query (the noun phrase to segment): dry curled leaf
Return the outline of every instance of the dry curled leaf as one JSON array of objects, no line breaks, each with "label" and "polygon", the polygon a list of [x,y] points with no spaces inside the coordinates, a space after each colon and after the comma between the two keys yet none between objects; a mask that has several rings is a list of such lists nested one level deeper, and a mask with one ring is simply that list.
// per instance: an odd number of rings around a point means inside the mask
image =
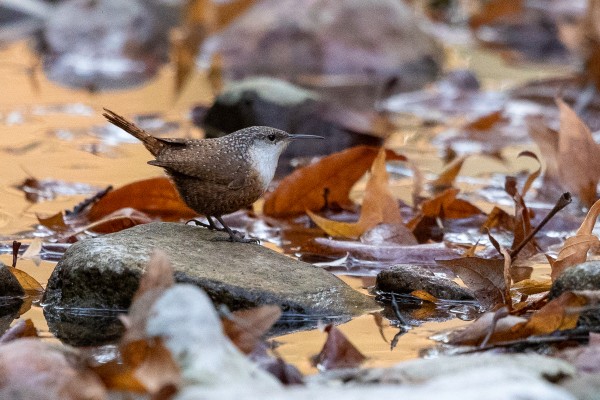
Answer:
[{"label": "dry curled leaf", "polygon": [[600,244],[600,239],[591,233],[593,229],[600,212],[600,200],[594,203],[575,235],[566,239],[555,261],[548,256],[548,260],[550,261],[552,270],[551,275],[553,281],[566,269],[570,267],[586,261],[588,252],[591,248]]},{"label": "dry curled leaf", "polygon": [[447,165],[444,169],[438,176],[435,180],[431,181],[430,184],[433,187],[435,191],[443,190],[454,185],[456,178],[460,172],[465,161],[468,156],[463,156],[455,159]]},{"label": "dry curled leaf", "polygon": [[[328,203],[336,204],[343,208],[350,208],[355,206],[348,197],[352,187],[367,171],[372,164],[379,151],[378,147],[364,146],[357,146],[325,157],[318,162],[299,169],[295,171],[280,182],[276,190],[266,196],[263,211],[265,215],[276,217],[283,217],[303,214],[305,210],[318,211],[324,207],[324,191],[328,190]],[[399,155],[390,150],[386,150],[387,160],[405,160],[405,157]]]},{"label": "dry curled leaf", "polygon": [[386,151],[382,148],[373,162],[371,170],[371,174],[366,186],[364,198],[359,219],[356,223],[338,222],[321,217],[307,210],[308,214],[315,223],[329,235],[350,238],[357,238],[370,229],[381,223],[402,224],[402,220],[399,206],[397,201],[391,193],[388,186],[388,176],[385,165],[386,157]]}]

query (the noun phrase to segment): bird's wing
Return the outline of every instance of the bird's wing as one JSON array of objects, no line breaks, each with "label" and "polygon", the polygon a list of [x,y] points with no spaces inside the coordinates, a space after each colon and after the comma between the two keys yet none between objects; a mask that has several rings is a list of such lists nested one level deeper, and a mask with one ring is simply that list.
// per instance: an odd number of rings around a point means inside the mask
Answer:
[{"label": "bird's wing", "polygon": [[167,148],[158,155],[156,160],[147,162],[151,165],[157,166],[204,181],[225,185],[233,189],[242,188],[245,183],[245,179],[241,178],[246,175],[241,171],[243,164],[235,158],[227,157],[218,153],[202,147],[186,145],[183,142],[183,146],[178,146]]}]

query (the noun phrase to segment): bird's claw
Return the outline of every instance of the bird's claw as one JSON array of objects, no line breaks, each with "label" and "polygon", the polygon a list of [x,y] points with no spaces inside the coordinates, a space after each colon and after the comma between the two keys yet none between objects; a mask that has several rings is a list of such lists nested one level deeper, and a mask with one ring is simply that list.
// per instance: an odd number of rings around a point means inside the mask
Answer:
[{"label": "bird's claw", "polygon": [[260,240],[255,238],[246,238],[244,234],[238,231],[233,231],[234,234],[229,236],[231,237],[228,239],[232,242],[247,243],[251,243],[260,244]]}]

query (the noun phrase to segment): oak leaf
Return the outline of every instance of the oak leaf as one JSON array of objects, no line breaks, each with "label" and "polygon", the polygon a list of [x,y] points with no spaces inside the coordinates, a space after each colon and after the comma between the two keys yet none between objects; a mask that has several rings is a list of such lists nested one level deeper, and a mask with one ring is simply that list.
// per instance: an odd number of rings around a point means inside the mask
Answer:
[{"label": "oak leaf", "polygon": [[367,359],[346,337],[340,330],[330,323],[324,330],[328,334],[327,339],[320,353],[312,358],[313,365],[325,370],[343,368],[352,368],[357,367]]}]

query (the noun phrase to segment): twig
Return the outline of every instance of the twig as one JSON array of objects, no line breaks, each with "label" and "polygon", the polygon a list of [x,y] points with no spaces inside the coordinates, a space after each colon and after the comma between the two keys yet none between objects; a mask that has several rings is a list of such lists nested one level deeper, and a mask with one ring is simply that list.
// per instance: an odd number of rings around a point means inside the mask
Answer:
[{"label": "twig", "polygon": [[564,192],[561,196],[553,208],[540,223],[537,227],[530,232],[517,246],[517,247],[510,252],[511,259],[515,259],[519,253],[525,246],[547,223],[552,217],[565,207],[572,202],[572,195],[568,192]]}]

